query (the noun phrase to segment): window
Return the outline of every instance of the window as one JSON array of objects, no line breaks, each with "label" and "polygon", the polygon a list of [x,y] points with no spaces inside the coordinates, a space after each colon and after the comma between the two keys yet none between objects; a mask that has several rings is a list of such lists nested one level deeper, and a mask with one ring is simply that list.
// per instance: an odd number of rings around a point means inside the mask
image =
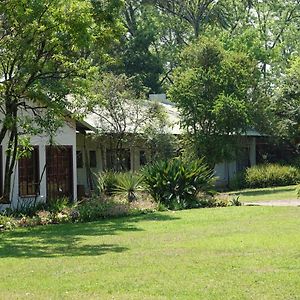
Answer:
[{"label": "window", "polygon": [[37,195],[39,192],[39,155],[38,151],[39,149],[38,147],[34,147],[32,151],[30,152],[28,156],[24,157],[21,158],[18,163],[19,167],[19,195],[22,196],[30,196]]},{"label": "window", "polygon": [[144,150],[141,150],[140,153],[140,166],[143,166],[147,164],[147,160],[146,153]]},{"label": "window", "polygon": [[129,171],[131,168],[131,166],[130,149],[125,149],[121,148],[123,149],[107,149],[106,152],[106,166],[108,170],[119,171]]},{"label": "window", "polygon": [[77,168],[83,168],[83,158],[82,151],[76,151],[77,164]]},{"label": "window", "polygon": [[90,168],[96,168],[97,166],[97,164],[96,151],[92,150],[89,152],[90,164]]}]

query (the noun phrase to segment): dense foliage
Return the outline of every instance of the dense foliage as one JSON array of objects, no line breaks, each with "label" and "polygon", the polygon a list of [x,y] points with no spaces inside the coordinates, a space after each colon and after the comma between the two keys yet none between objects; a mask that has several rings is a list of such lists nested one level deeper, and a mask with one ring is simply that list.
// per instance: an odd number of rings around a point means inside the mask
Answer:
[{"label": "dense foliage", "polygon": [[199,206],[198,197],[199,192],[208,193],[212,192],[214,182],[213,171],[209,169],[207,165],[201,160],[189,160],[181,158],[175,158],[168,161],[159,161],[144,168],[143,173],[144,177],[144,181],[150,193],[155,200],[163,204],[170,209],[181,209]]},{"label": "dense foliage", "polygon": [[238,190],[248,188],[263,188],[281,186],[294,185],[300,183],[300,170],[298,166],[274,163],[266,163],[258,165],[246,169],[245,171],[237,173],[234,177],[230,179],[229,186],[230,190]]},{"label": "dense foliage", "polygon": [[254,117],[252,114],[255,103],[253,102],[254,94],[257,85],[259,74],[256,66],[256,62],[248,58],[247,54],[230,51],[226,51],[221,44],[214,40],[202,39],[196,43],[189,47],[183,52],[180,66],[176,71],[173,85],[170,90],[170,96],[172,101],[176,103],[180,111],[182,124],[195,151],[198,156],[204,156],[211,165],[226,159],[232,159],[238,135],[245,133],[249,127],[254,125]]},{"label": "dense foliage", "polygon": [[282,186],[298,184],[300,180],[300,173],[299,169],[291,166],[287,166],[276,164],[266,164],[264,165],[258,165],[247,169],[244,176],[244,180],[246,187],[253,188],[260,188],[278,186]]}]

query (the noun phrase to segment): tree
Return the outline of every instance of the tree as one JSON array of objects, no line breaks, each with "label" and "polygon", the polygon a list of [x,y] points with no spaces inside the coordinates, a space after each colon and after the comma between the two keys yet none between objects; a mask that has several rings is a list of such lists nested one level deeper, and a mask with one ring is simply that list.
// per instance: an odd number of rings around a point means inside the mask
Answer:
[{"label": "tree", "polygon": [[289,140],[295,146],[299,145],[300,141],[299,137],[300,133],[300,57],[295,57],[291,62],[291,64],[277,89],[276,97],[274,99],[274,110],[276,118],[276,122],[274,122],[275,128],[277,135],[286,140]]},{"label": "tree", "polygon": [[[43,131],[47,128],[53,117],[61,115],[69,107],[65,96],[70,93],[76,94],[82,90],[79,86],[87,75],[92,69],[92,59],[100,58],[105,47],[113,37],[112,29],[114,22],[107,11],[103,1],[57,0],[44,0],[40,1],[28,0],[21,1],[17,0],[3,0],[0,4],[0,47],[1,51],[0,64],[0,107],[2,115],[0,135],[0,144],[7,136],[8,144],[6,155],[4,186],[4,196],[2,201],[10,202],[11,177],[18,153],[18,147],[20,136]],[[119,4],[115,1],[116,8]]]},{"label": "tree", "polygon": [[189,24],[193,29],[193,37],[198,39],[200,32],[204,30],[205,26],[209,24],[218,24],[222,27],[227,27],[227,22],[228,18],[226,10],[224,5],[222,1],[214,0],[154,0],[154,3],[165,12],[174,16],[179,19],[183,20]]},{"label": "tree", "polygon": [[[290,57],[294,52],[299,50],[299,22],[300,0],[294,0],[283,1],[273,0],[267,1],[254,0],[250,1],[231,1],[231,5],[227,6],[230,10],[231,14],[235,16],[231,22],[230,33],[229,39],[233,42],[243,36],[246,44],[250,45],[246,39],[250,33],[252,42],[256,36],[255,43],[247,50],[254,50],[254,54],[259,55],[255,58],[261,63],[261,70],[265,80],[269,80],[274,81],[286,67]],[[271,77],[270,79],[266,77]]]},{"label": "tree", "polygon": [[254,117],[251,112],[255,103],[254,92],[258,83],[259,73],[256,66],[256,62],[248,58],[246,54],[223,50],[221,44],[214,40],[204,38],[186,48],[181,55],[181,65],[176,71],[173,85],[170,90],[170,96],[172,101],[176,103],[180,111],[182,124],[187,133],[188,140],[194,149],[197,156],[205,156],[210,165],[220,162],[225,159],[229,159],[233,158],[237,145],[236,141],[238,136],[246,132],[247,128],[252,125],[254,121]]},{"label": "tree", "polygon": [[[123,74],[115,75],[111,73],[107,73],[98,78],[94,81],[90,96],[89,98],[81,99],[82,114],[85,115],[92,113],[96,118],[96,126],[98,130],[98,134],[101,136],[105,135],[110,137],[110,149],[115,155],[114,159],[115,169],[118,171],[126,169],[124,163],[124,152],[122,151],[125,142],[129,140],[132,145],[140,139],[144,144],[147,139],[144,135],[148,135],[154,131],[159,132],[160,128],[164,127],[162,124],[166,122],[166,116],[162,108],[158,103],[147,100],[144,94],[137,94],[133,86],[132,80]],[[161,126],[157,127],[158,121]]]},{"label": "tree", "polygon": [[153,49],[153,44],[156,39],[157,29],[157,25],[152,15],[150,6],[145,4],[141,1],[126,0],[122,13],[122,18],[125,29],[123,37],[117,50],[117,55],[119,55],[119,70],[117,70],[119,74],[124,73],[129,77],[134,78],[134,87],[139,93],[139,88],[143,86],[147,87],[152,93],[156,93],[160,91],[160,86],[159,79],[160,75],[163,71],[163,67],[158,55]]}]

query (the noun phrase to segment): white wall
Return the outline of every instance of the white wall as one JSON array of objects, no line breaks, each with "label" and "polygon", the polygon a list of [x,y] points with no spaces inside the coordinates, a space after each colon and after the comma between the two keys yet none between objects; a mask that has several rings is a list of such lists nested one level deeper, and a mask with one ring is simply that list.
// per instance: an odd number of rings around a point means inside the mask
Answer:
[{"label": "white wall", "polygon": [[[73,200],[77,200],[77,186],[76,163],[76,128],[75,121],[68,119],[67,118],[64,126],[59,129],[56,134],[54,138],[54,145],[72,146],[73,152]],[[43,169],[46,163],[46,146],[50,145],[48,136],[43,135],[37,136],[30,137],[30,144],[33,146],[39,146],[39,164],[40,176],[42,176]],[[17,161],[12,178],[11,207],[17,207],[19,201],[24,201],[19,196],[18,169],[18,163]],[[39,201],[46,201],[47,196],[46,175],[46,171],[45,171],[41,181],[40,190],[40,195],[38,198]],[[3,168],[2,169],[2,178],[4,178],[4,169],[6,157],[5,154],[7,149],[8,137],[6,136],[2,144],[3,159],[2,164]]]}]

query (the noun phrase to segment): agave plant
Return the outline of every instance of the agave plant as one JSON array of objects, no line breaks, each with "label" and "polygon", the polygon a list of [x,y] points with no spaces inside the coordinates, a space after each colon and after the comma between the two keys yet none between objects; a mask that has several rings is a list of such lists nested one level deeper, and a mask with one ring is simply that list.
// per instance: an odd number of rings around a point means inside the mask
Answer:
[{"label": "agave plant", "polygon": [[127,195],[128,201],[133,201],[137,199],[136,191],[142,191],[143,189],[142,183],[143,181],[143,177],[139,175],[131,173],[119,173],[117,176],[117,182],[114,191],[116,193],[122,193],[120,194],[126,193]]}]

